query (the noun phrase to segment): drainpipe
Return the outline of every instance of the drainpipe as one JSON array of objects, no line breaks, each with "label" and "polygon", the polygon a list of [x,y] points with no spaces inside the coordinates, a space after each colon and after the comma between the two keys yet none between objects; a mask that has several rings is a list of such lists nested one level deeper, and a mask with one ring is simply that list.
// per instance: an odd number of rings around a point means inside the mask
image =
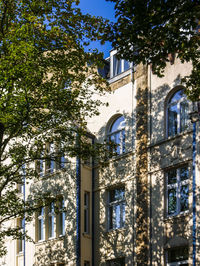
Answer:
[{"label": "drainpipe", "polygon": [[77,157],[76,162],[76,266],[80,266],[80,256],[81,252],[80,241],[80,200],[80,187],[81,173],[80,169],[81,165],[80,162],[80,158]]},{"label": "drainpipe", "polygon": [[[150,65],[149,68],[149,141],[151,145],[152,133],[152,89],[151,85],[152,79],[152,71]],[[150,266],[152,266],[152,233],[152,174],[150,173],[150,206],[150,211],[149,209],[150,215],[150,240],[149,245],[150,245],[149,249],[150,255]],[[148,151],[151,152],[151,150]]]},{"label": "drainpipe", "polygon": [[[26,266],[26,254],[25,250],[26,246],[26,240],[24,235],[23,248],[23,265]],[[24,203],[26,199],[25,192],[26,192],[25,189],[26,178],[25,177],[25,168],[23,169],[24,173],[24,177],[23,190],[23,197]],[[25,214],[22,222],[23,224],[23,232],[25,236]]]},{"label": "drainpipe", "polygon": [[192,203],[193,217],[192,238],[193,246],[193,266],[196,266],[196,124],[200,119],[200,102],[194,102],[193,105],[193,112],[190,113],[190,118],[193,125],[193,143],[192,148],[193,146],[192,159],[192,170],[193,176],[192,185],[193,199]]},{"label": "drainpipe", "polygon": [[192,184],[193,196],[193,230],[192,234],[193,242],[193,266],[197,265],[196,264],[196,173],[195,169],[196,163],[196,122],[193,122],[193,157],[193,164],[192,162],[193,168],[193,180]]},{"label": "drainpipe", "polygon": [[[94,158],[92,158],[92,266],[95,266],[94,261],[94,185],[95,179],[94,164]],[[92,138],[92,145],[94,145],[94,138]]]}]

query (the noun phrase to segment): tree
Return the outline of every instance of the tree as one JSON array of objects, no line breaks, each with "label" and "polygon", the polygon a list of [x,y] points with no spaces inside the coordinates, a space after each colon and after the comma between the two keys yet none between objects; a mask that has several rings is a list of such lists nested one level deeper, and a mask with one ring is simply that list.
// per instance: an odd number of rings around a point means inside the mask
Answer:
[{"label": "tree", "polygon": [[183,80],[186,84],[188,94],[191,100],[195,101],[199,99],[200,93],[200,38],[199,31],[200,25],[199,21],[200,13],[200,8],[199,1],[195,0],[181,0],[179,1],[165,0],[107,0],[115,3],[115,9],[117,21],[111,25],[111,29],[107,34],[106,38],[110,40],[121,56],[126,59],[137,63],[152,64],[153,73],[162,76],[166,64],[169,60],[169,55],[175,55],[180,59],[182,63],[191,61],[193,65],[193,69],[191,75]]},{"label": "tree", "polygon": [[[79,1],[73,0],[0,0],[0,114],[0,228],[0,255],[4,254],[5,250],[2,244],[5,237],[10,236],[16,238],[23,237],[20,228],[7,228],[3,226],[10,219],[18,217],[29,219],[31,214],[46,197],[47,199],[52,195],[42,195],[35,197],[35,201],[26,201],[18,196],[17,184],[23,184],[25,175],[27,180],[41,177],[33,166],[36,160],[53,160],[58,162],[64,152],[70,157],[78,156],[82,158],[94,153],[95,149],[85,141],[86,129],[86,117],[98,114],[98,108],[100,101],[94,100],[92,91],[87,88],[95,83],[95,92],[102,94],[106,83],[97,73],[96,68],[102,65],[102,55],[95,51],[86,54],[84,47],[88,45],[90,40],[100,39],[105,23],[104,19],[83,15],[76,5]],[[44,144],[53,142],[58,145],[57,151],[46,153],[44,149]]]}]

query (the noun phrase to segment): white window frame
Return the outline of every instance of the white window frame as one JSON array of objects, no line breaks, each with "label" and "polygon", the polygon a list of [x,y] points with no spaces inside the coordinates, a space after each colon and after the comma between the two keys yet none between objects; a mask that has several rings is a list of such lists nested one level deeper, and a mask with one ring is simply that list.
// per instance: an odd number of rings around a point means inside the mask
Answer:
[{"label": "white window frame", "polygon": [[[188,114],[189,116],[190,108],[190,104],[185,94],[184,93],[182,98],[177,101],[175,101],[171,103],[171,101],[176,93],[180,91],[184,91],[183,87],[182,89],[177,90],[173,93],[168,101],[167,105],[166,114],[166,125],[167,123],[166,129],[166,133],[167,137],[171,137],[176,136],[176,135],[181,133],[187,130],[187,129],[181,130],[181,104],[185,102],[186,103],[188,104]],[[175,134],[169,134],[169,128],[170,130],[169,123],[169,108],[173,106],[177,106],[177,133]],[[189,125],[189,118],[188,121],[188,128],[189,128],[190,123]]]},{"label": "white window frame", "polygon": [[90,232],[90,192],[86,191],[84,193],[84,232],[85,234],[89,234]]},{"label": "white window frame", "polygon": [[[18,239],[18,248],[17,253],[23,253],[24,249],[24,237],[20,239]],[[20,230],[22,234],[24,234],[25,222],[25,218],[21,219],[20,217],[18,220],[19,227],[21,228]]]},{"label": "white window frame", "polygon": [[[111,79],[118,76],[119,75],[127,71],[132,67],[132,63],[129,62],[130,65],[128,69],[126,70],[124,70],[125,61],[126,61],[128,60],[117,58],[116,57],[117,53],[116,49],[115,51],[111,51],[110,58],[110,77]],[[121,71],[118,73],[116,73],[116,68],[114,71],[114,59],[115,57],[118,63],[119,64],[120,64]],[[117,63],[116,66],[117,68]]]},{"label": "white window frame", "polygon": [[59,212],[58,215],[58,222],[57,226],[58,230],[58,236],[61,237],[59,236],[64,236],[65,234],[65,213],[64,209],[65,205],[64,199],[62,199],[58,201]]},{"label": "white window frame", "polygon": [[[108,231],[112,230],[116,230],[124,227],[125,225],[125,216],[123,220],[123,208],[125,213],[126,206],[125,195],[125,188],[123,187],[119,187],[117,188],[116,188],[108,190],[108,195],[107,212],[107,225]],[[124,198],[118,200],[112,201],[110,200],[112,191],[118,190],[119,189],[123,189],[124,191]],[[119,216],[120,222],[120,226],[118,227],[116,227],[116,221],[114,225],[114,223],[116,215],[116,212],[112,211],[114,212],[110,213],[112,208],[118,206],[120,207],[120,218]],[[110,218],[112,214],[112,227],[111,224]]]},{"label": "white window frame", "polygon": [[[38,222],[38,228],[37,233],[38,241],[43,241],[45,238],[45,230],[44,223],[45,211],[44,207],[40,207],[40,211],[38,211],[38,218],[37,216]],[[39,237],[40,236],[42,237]]]},{"label": "white window frame", "polygon": [[48,238],[51,239],[55,237],[55,215],[54,208],[55,210],[54,202],[51,202],[48,207]]},{"label": "white window frame", "polygon": [[[189,170],[187,164],[186,166],[178,167],[180,168],[175,168],[171,169],[166,172],[166,205],[167,215],[168,217],[173,216],[175,216],[179,214],[188,212],[190,210],[188,209],[184,211],[181,211],[181,187],[187,185],[188,185],[188,192],[189,190]],[[173,188],[176,190],[176,211],[170,215],[168,209],[169,206],[168,191]],[[176,183],[170,184],[168,184],[168,174],[170,171],[171,170],[175,170],[176,172]],[[181,168],[187,168],[188,172],[188,178],[185,180],[181,181],[181,177],[180,172]],[[189,194],[188,196],[188,205],[189,203]]]},{"label": "white window frame", "polygon": [[[113,143],[118,145],[118,148],[117,146],[116,151],[117,155],[120,155],[125,153],[126,152],[125,139],[126,141],[125,132],[125,124],[123,128],[113,131],[111,131],[112,128],[115,123],[118,119],[122,117],[124,119],[124,123],[125,123],[125,119],[123,115],[121,115],[119,116],[110,124],[109,129],[107,135],[108,142],[113,142]],[[119,143],[117,143],[116,138],[116,137],[119,133]],[[110,138],[114,137],[115,140],[114,141]],[[117,152],[117,150],[119,147],[119,152]]]},{"label": "white window frame", "polygon": [[[63,151],[60,157],[60,162],[59,167],[60,169],[64,169],[66,167],[65,163],[66,165],[66,160],[64,152]],[[61,142],[61,149],[63,145]]]}]

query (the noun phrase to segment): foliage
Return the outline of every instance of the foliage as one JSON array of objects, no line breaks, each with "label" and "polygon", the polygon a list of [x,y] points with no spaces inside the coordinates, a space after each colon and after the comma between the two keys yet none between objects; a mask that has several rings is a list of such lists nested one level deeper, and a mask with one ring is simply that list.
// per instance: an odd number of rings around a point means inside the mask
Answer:
[{"label": "foliage", "polygon": [[[54,160],[58,162],[63,153],[70,157],[80,156],[80,158],[89,156],[88,150],[94,155],[96,149],[85,142],[86,124],[86,117],[98,114],[98,107],[101,103],[94,99],[92,91],[87,88],[95,83],[96,92],[102,94],[105,87],[105,81],[98,75],[96,70],[98,66],[102,67],[102,55],[95,51],[87,54],[84,50],[84,46],[88,45],[90,41],[101,38],[105,22],[102,18],[96,18],[89,15],[83,15],[76,5],[79,1],[71,0],[0,0],[0,98],[0,214],[0,225],[1,229],[0,240],[2,244],[5,236],[11,236],[15,238],[20,236],[20,228],[6,228],[4,223],[12,218],[19,217],[29,219],[32,212],[43,202],[44,195],[40,195],[35,202],[24,201],[24,197],[20,197],[17,188],[17,184],[24,184],[24,165],[26,181],[34,178],[41,179],[34,166],[36,160]],[[44,152],[44,144],[53,141],[58,145],[57,153]],[[5,250],[0,245],[0,256]],[[45,196],[49,198],[50,194]]]},{"label": "foliage", "polygon": [[174,55],[175,53],[182,63],[185,62],[191,61],[193,65],[193,70],[190,76],[185,79],[186,86],[192,88],[188,91],[189,97],[193,100],[198,100],[200,95],[200,46],[200,37],[199,33],[200,25],[199,21],[200,15],[200,5],[198,0],[181,0],[179,1],[167,0],[107,0],[115,3],[115,9],[117,21],[111,25],[111,30],[108,29],[107,36],[122,57],[137,64],[141,62],[145,64],[147,63],[152,64],[152,68],[155,74],[162,76],[166,64],[169,60],[169,55]]}]

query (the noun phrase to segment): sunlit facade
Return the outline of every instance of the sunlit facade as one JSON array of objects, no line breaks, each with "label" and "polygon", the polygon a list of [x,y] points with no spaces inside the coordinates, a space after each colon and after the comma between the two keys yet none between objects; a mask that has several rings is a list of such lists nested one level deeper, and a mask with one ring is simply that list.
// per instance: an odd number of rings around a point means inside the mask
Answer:
[{"label": "sunlit facade", "polygon": [[[200,265],[199,234],[200,222],[198,212],[200,207],[198,198],[200,185],[198,164],[199,156],[199,126],[197,122],[196,139],[193,138],[193,128],[188,116],[192,109],[192,103],[186,98],[184,86],[181,82],[181,78],[189,74],[192,68],[190,64],[183,64],[175,58],[174,62],[168,63],[163,77],[159,78],[153,74],[150,66],[138,65],[122,60],[117,57],[116,51],[112,50],[107,60],[108,65],[103,75],[108,79],[112,92],[103,96],[101,100],[109,103],[108,107],[104,106],[100,107],[100,116],[88,118],[89,142],[108,142],[108,149],[112,149],[114,155],[111,159],[108,155],[108,165],[101,170],[92,158],[87,163],[75,158],[65,166],[66,158],[63,154],[60,165],[42,161],[36,162],[36,167],[42,176],[49,175],[49,179],[32,184],[28,184],[26,189],[21,189],[21,195],[25,194],[25,198],[30,191],[35,193],[49,188],[57,199],[45,207],[41,207],[35,214],[35,219],[29,223],[16,219],[10,222],[12,226],[20,223],[23,230],[27,230],[35,242],[30,242],[26,240],[8,240],[6,244],[8,249],[7,255],[1,259],[0,265],[17,266],[40,266],[44,265],[53,266],[113,266],[150,265],[157,266],[196,265]],[[53,144],[47,144],[49,149],[54,149]],[[196,156],[196,161],[194,161],[194,151]],[[196,177],[194,185],[194,174]]]}]

